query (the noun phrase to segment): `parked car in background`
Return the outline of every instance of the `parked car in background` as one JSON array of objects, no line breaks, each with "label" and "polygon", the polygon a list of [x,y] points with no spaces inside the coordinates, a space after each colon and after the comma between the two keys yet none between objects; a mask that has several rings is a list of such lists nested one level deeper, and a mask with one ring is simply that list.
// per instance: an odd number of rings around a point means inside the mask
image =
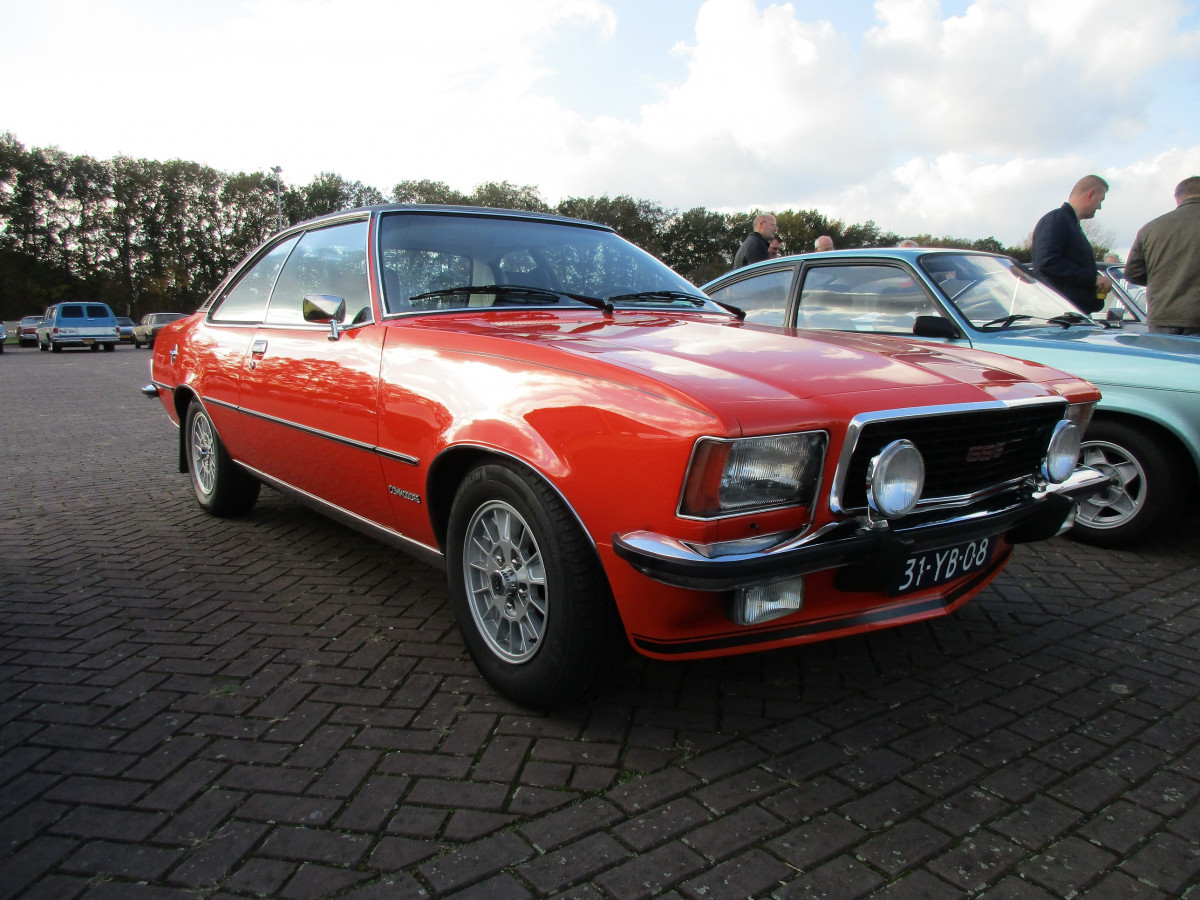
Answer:
[{"label": "parked car in background", "polygon": [[0,353],[3,353],[5,344],[6,344],[8,336],[7,330],[3,322],[0,320]]},{"label": "parked car in background", "polygon": [[133,343],[134,338],[133,333],[135,324],[131,318],[127,317],[117,317],[118,330],[121,343]]},{"label": "parked car in background", "polygon": [[1123,546],[1172,521],[1176,512],[1195,509],[1200,479],[1200,339],[1107,329],[1076,310],[1074,306],[1008,257],[955,250],[870,249],[785,257],[730,272],[703,287],[712,298],[746,308],[749,321],[778,326],[906,336],[987,349],[1072,372],[1098,385],[1103,395],[1084,437],[1083,461],[1109,475],[1110,488],[1082,505],[1072,533],[1084,541],[1107,546]]},{"label": "parked car in background", "polygon": [[178,313],[150,313],[143,316],[139,324],[132,329],[132,339],[136,348],[147,347],[153,347],[158,334],[166,324],[186,317],[186,314]]},{"label": "parked car in background", "polygon": [[660,262],[602,225],[552,216],[478,208],[381,206],[338,214],[291,227],[251,254],[191,317],[162,329],[145,394],[158,398],[179,429],[180,461],[199,506],[220,517],[249,511],[265,481],[349,525],[446,569],[453,609],[466,645],[484,677],[514,701],[543,709],[592,696],[629,643],[646,656],[681,660],[779,648],[949,614],[994,580],[1017,543],[1051,537],[1069,523],[1076,501],[1105,482],[1076,461],[1079,432],[1100,394],[1079,377],[991,354],[855,335],[791,336],[748,326]]},{"label": "parked car in background", "polygon": [[96,301],[58,303],[47,308],[36,330],[40,349],[59,352],[66,347],[87,347],[94,351],[102,346],[107,351],[113,351],[119,339],[116,318],[108,304]]},{"label": "parked car in background", "polygon": [[19,346],[24,347],[28,346],[31,347],[38,345],[37,327],[42,323],[42,315],[33,315],[24,317],[19,321],[17,329],[17,338]]}]

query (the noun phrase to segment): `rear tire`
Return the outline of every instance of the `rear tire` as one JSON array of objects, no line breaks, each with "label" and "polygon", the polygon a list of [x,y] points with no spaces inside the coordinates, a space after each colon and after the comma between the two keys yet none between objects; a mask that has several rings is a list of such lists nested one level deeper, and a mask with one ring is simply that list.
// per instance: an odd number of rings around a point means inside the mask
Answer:
[{"label": "rear tire", "polygon": [[1175,508],[1179,498],[1179,484],[1183,467],[1176,467],[1176,452],[1142,430],[1120,421],[1099,420],[1090,425],[1081,446],[1081,462],[1099,470],[1110,477],[1110,487],[1080,504],[1075,523],[1069,534],[1077,540],[1102,547],[1116,547],[1130,545],[1165,523]]},{"label": "rear tire", "polygon": [[232,517],[244,514],[254,506],[261,488],[260,482],[231,460],[225,449],[208,414],[199,401],[193,401],[189,407],[185,422],[186,453],[191,484],[199,505],[213,516]]},{"label": "rear tire", "polygon": [[468,474],[455,495],[450,514],[447,548],[448,577],[452,604],[463,639],[480,672],[498,691],[518,703],[539,710],[580,703],[597,694],[628,649],[607,581],[591,542],[557,494],[538,477],[514,465],[500,462],[478,466]]}]

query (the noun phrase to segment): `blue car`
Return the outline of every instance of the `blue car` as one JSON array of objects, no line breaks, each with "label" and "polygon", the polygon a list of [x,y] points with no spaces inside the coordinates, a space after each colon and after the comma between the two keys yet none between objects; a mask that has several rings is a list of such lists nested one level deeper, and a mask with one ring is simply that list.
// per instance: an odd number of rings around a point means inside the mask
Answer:
[{"label": "blue car", "polygon": [[735,270],[702,287],[715,300],[744,309],[747,322],[774,327],[850,331],[878,335],[901,335],[994,351],[1071,372],[1098,385],[1103,395],[1085,432],[1081,461],[1109,475],[1109,489],[1081,504],[1072,534],[1078,539],[1101,546],[1125,546],[1170,523],[1176,514],[1194,509],[1200,486],[1200,339],[1154,334],[1100,323],[1083,314],[1010,257],[957,250],[879,248],[782,257]]}]

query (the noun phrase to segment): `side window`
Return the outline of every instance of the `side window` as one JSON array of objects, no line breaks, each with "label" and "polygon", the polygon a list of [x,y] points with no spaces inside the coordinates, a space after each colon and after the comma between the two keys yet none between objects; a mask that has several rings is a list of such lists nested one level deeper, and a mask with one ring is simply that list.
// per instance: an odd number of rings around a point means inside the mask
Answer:
[{"label": "side window", "polygon": [[801,290],[797,328],[865,331],[880,333],[911,334],[917,316],[938,313],[935,304],[907,270],[892,266],[871,265],[821,266],[810,269],[805,275]]},{"label": "side window", "polygon": [[794,273],[794,268],[776,269],[760,275],[739,280],[712,293],[713,299],[741,308],[747,313],[746,321],[761,325],[782,326],[790,288]]},{"label": "side window", "polygon": [[310,294],[334,295],[344,299],[346,310],[343,322],[348,325],[370,320],[371,315],[366,261],[368,222],[364,220],[307,232],[302,237],[280,273],[271,297],[265,320],[268,324],[303,324],[302,306],[303,296]]},{"label": "side window", "polygon": [[[215,305],[210,317],[213,322],[224,322],[258,323],[262,321],[273,285],[283,265],[298,239],[294,237],[273,248],[233,285]],[[149,324],[150,315],[142,319],[142,324]]]}]

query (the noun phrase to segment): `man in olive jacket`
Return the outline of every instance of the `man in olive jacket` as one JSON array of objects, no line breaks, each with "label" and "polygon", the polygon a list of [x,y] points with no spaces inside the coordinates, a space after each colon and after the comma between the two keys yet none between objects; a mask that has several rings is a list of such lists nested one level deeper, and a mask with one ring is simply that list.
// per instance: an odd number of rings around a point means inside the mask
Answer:
[{"label": "man in olive jacket", "polygon": [[1100,208],[1108,189],[1107,181],[1095,175],[1088,175],[1075,184],[1066,203],[1043,216],[1035,227],[1032,239],[1032,268],[1036,274],[1060,292],[1080,310],[1089,314],[1100,310],[1104,303],[1097,295],[1098,288],[1109,288],[1110,280],[1098,272],[1092,246],[1082,229],[1080,221],[1092,218]]},{"label": "man in olive jacket", "polygon": [[1177,208],[1145,224],[1137,234],[1124,270],[1125,277],[1134,284],[1147,285],[1148,317],[1149,331],[1157,333],[1200,335],[1200,176],[1192,176],[1179,183],[1174,192]]}]

